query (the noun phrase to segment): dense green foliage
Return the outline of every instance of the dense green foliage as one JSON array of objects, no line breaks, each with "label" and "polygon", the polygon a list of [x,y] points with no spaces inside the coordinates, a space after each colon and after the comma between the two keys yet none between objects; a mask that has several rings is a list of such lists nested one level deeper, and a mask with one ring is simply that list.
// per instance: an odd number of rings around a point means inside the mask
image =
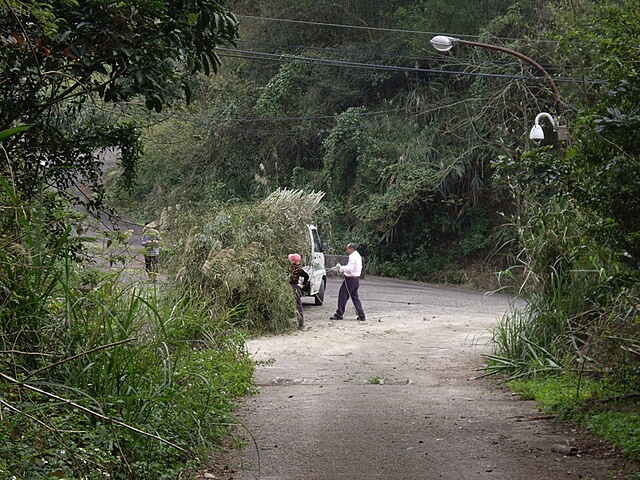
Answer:
[{"label": "dense green foliage", "polygon": [[105,104],[121,103],[123,109],[134,110],[133,104],[139,103],[157,112],[177,99],[191,100],[190,80],[193,73],[217,71],[220,61],[215,50],[221,45],[232,44],[237,36],[237,21],[221,2],[210,0],[194,2],[145,0],[123,2],[83,1],[23,1],[5,0],[0,5],[0,30],[2,34],[0,54],[0,131],[22,124],[33,125],[28,130],[7,139],[3,145],[7,153],[0,160],[0,174],[11,179],[25,198],[33,197],[42,184],[53,187],[70,196],[69,187],[78,184],[93,188],[74,193],[78,200],[90,207],[99,206],[102,199],[101,164],[97,153],[104,147],[118,147],[123,171],[122,182],[130,188],[135,181],[135,163],[142,151],[136,122],[100,113]]},{"label": "dense green foliage", "polygon": [[[510,225],[514,234],[514,265],[526,280],[522,287],[529,300],[526,307],[505,317],[494,332],[495,354],[489,357],[488,371],[505,373],[508,378],[526,378],[533,374],[552,374],[551,380],[540,380],[547,386],[557,374],[566,373],[578,384],[573,393],[587,394],[581,401],[568,402],[559,398],[571,393],[571,389],[561,385],[551,389],[551,397],[560,403],[549,407],[552,411],[569,410],[575,419],[620,448],[625,455],[638,459],[640,450],[637,429],[637,394],[640,384],[639,290],[638,223],[640,188],[637,178],[639,149],[637,54],[638,30],[632,26],[640,22],[640,10],[636,3],[608,1],[600,3],[581,2],[572,9],[554,11],[557,33],[564,38],[559,51],[584,69],[588,76],[605,80],[606,85],[573,95],[579,108],[574,114],[573,145],[564,158],[540,152],[523,155],[519,163],[503,161],[498,164],[497,174],[509,177],[517,208]],[[544,406],[544,389],[535,381],[522,380],[533,397]],[[598,389],[587,388],[591,379],[602,379]]]},{"label": "dense green foliage", "polygon": [[[491,162],[500,153],[490,144],[504,145],[503,131],[493,134],[492,121],[501,121],[502,112],[488,118],[486,112],[497,111],[512,96],[521,104],[528,91],[504,81],[470,83],[464,76],[451,85],[441,76],[424,73],[433,68],[448,69],[452,59],[434,55],[424,33],[409,30],[423,28],[423,18],[409,13],[415,9],[441,13],[442,17],[453,7],[443,2],[408,2],[404,6],[378,5],[374,9],[364,0],[337,9],[325,2],[308,2],[292,9],[289,2],[261,2],[243,22],[239,46],[241,50],[275,51],[284,56],[279,63],[260,61],[257,54],[236,60],[228,58],[229,66],[213,86],[203,79],[194,90],[194,115],[168,121],[171,126],[154,129],[148,138],[148,154],[142,162],[139,193],[162,203],[158,207],[219,197],[222,202],[234,197],[249,199],[262,196],[279,187],[326,191],[333,231],[332,245],[342,245],[345,240],[357,240],[369,258],[368,266],[374,271],[428,280],[456,278],[462,266],[460,259],[470,260],[486,254],[498,239],[491,231],[496,222],[496,203],[503,199],[492,195]],[[510,2],[492,2],[466,18],[467,34],[477,34],[483,22],[505,11]],[[443,246],[452,253],[429,265],[424,256],[434,256]],[[375,26],[363,29],[339,27],[350,24],[349,17],[357,24]],[[464,102],[462,92],[472,86],[474,98]],[[265,18],[290,18],[295,24],[269,21]],[[507,73],[520,73],[521,67],[506,64]],[[474,122],[460,118],[474,108]],[[187,132],[185,136],[170,135],[179,129]],[[407,29],[399,33],[379,27]],[[483,149],[475,143],[484,136]],[[372,65],[368,68],[354,68],[361,64]],[[160,188],[166,202],[158,198]],[[188,169],[199,172],[196,179]],[[527,127],[518,121],[519,130]]]},{"label": "dense green foliage", "polygon": [[[197,465],[203,455],[219,444],[231,421],[229,414],[237,397],[250,391],[253,365],[245,349],[243,334],[231,327],[227,317],[216,314],[205,298],[178,296],[169,289],[157,291],[154,284],[143,285],[120,272],[104,272],[75,262],[69,252],[78,241],[93,243],[89,238],[71,236],[72,220],[59,197],[52,193],[24,203],[6,180],[1,180],[0,241],[0,393],[3,427],[0,431],[0,477],[5,478],[174,478],[189,464]],[[56,226],[50,222],[54,216],[70,227],[59,233],[57,243],[48,242],[44,232]]]},{"label": "dense green foliage", "polygon": [[588,48],[599,53],[592,75],[607,79],[607,86],[593,103],[586,104],[580,116],[581,127],[575,162],[577,167],[574,175],[581,181],[571,189],[582,205],[595,213],[602,223],[598,229],[599,241],[616,253],[625,257],[634,269],[640,268],[640,181],[638,174],[640,147],[640,76],[636,45],[640,38],[637,23],[640,18],[640,5],[636,2],[607,2],[598,10],[596,20],[582,28],[576,29],[572,37],[585,37]]},{"label": "dense green foliage", "polygon": [[[293,306],[281,274],[288,249],[302,245],[295,235],[306,221],[323,221],[331,248],[355,240],[367,257],[368,272],[429,281],[468,282],[472,264],[499,271],[500,286],[523,295],[527,306],[506,316],[494,331],[495,349],[487,369],[511,378],[570,371],[579,381],[601,377],[610,390],[632,399],[640,387],[639,280],[640,257],[639,86],[640,3],[621,0],[493,0],[474,4],[460,0],[404,0],[399,2],[250,0],[233,3],[241,27],[222,3],[210,1],[41,2],[5,0],[0,6],[0,131],[4,220],[0,227],[3,261],[2,281],[3,360],[14,367],[2,400],[14,405],[13,391],[28,395],[20,381],[33,377],[61,398],[94,400],[124,422],[148,414],[144,424],[162,435],[163,402],[146,393],[152,409],[122,394],[121,386],[133,393],[142,387],[125,373],[111,391],[95,392],[72,382],[96,373],[91,364],[129,368],[158,383],[170,365],[149,354],[161,346],[197,369],[213,367],[193,346],[206,344],[220,332],[231,336],[229,356],[241,355],[230,396],[243,390],[245,369],[235,328],[286,331]],[[119,163],[106,180],[111,203],[141,219],[158,218],[168,231],[167,265],[177,277],[177,292],[156,298],[144,291],[124,292],[101,276],[92,294],[75,289],[83,246],[62,196],[86,195],[85,204],[96,207],[104,196],[97,152],[108,146],[120,147]],[[526,137],[538,112],[549,111],[569,127],[572,145],[564,151],[534,144]],[[529,63],[495,50],[460,45],[446,53],[436,53],[428,42],[438,32],[518,51],[545,66],[560,91],[557,99],[546,77]],[[323,198],[325,210],[306,209],[309,195]],[[156,457],[173,469],[176,449]],[[127,433],[112,445],[134,451]],[[173,98],[191,101],[189,109],[171,107]],[[60,431],[54,420],[67,412],[59,401],[51,431]],[[83,318],[87,301],[102,305]],[[606,433],[605,413],[592,423]],[[93,189],[67,190],[79,180]],[[74,413],[96,427],[96,416]],[[216,320],[215,334],[205,328],[206,320]],[[204,75],[224,64],[214,80]],[[17,462],[36,454],[27,448]],[[88,430],[104,441],[104,430]],[[289,195],[300,203],[279,203]],[[153,114],[129,107],[138,103]],[[140,353],[128,354],[141,341]]]},{"label": "dense green foliage", "polygon": [[[573,144],[565,158],[536,152],[522,156],[522,164],[501,163],[497,173],[510,176],[518,208],[512,224],[518,246],[515,265],[522,268],[528,281],[527,290],[531,292],[530,304],[515,328],[505,325],[505,331],[524,329],[528,332],[500,336],[512,339],[508,342],[499,342],[499,354],[512,350],[526,338],[542,348],[564,368],[614,372],[614,378],[634,389],[638,388],[638,377],[633,368],[639,357],[638,316],[638,214],[640,192],[636,174],[638,159],[637,139],[640,125],[633,120],[637,107],[637,88],[628,85],[635,85],[637,29],[629,29],[626,24],[640,20],[640,9],[605,1],[586,10],[572,11],[572,25],[559,25],[558,29],[571,29],[574,48],[578,41],[589,47],[593,75],[608,81],[606,87],[596,89],[576,114]],[[614,42],[602,31],[616,32]],[[620,65],[615,69],[610,67],[615,58]],[[524,352],[531,350],[523,345],[518,349]],[[560,18],[567,13],[559,11]]]},{"label": "dense green foliage", "polygon": [[[22,1],[5,0],[0,5],[0,370],[0,405],[3,427],[0,432],[0,477],[5,478],[175,478],[217,446],[226,434],[235,398],[250,391],[253,366],[244,348],[244,335],[231,327],[225,315],[215,316],[207,299],[142,286],[125,275],[93,269],[87,256],[98,244],[83,235],[86,224],[74,207],[79,203],[96,210],[103,200],[100,153],[104,147],[118,147],[122,185],[129,189],[135,184],[135,164],[142,150],[136,119],[100,113],[106,105],[120,103],[119,111],[160,110],[177,99],[190,100],[190,81],[192,73],[216,71],[220,63],[215,48],[235,41],[238,23],[221,1],[182,2]],[[109,262],[123,259],[105,250],[99,255]],[[105,246],[125,237],[119,233],[104,241]]]}]

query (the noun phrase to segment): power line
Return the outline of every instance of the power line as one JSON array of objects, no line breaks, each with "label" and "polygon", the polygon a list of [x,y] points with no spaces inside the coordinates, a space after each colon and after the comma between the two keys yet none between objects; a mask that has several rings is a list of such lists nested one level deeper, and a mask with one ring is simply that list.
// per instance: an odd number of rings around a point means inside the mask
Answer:
[{"label": "power line", "polygon": [[[340,24],[299,20],[288,19],[247,15],[238,15],[235,17],[259,20],[264,20],[320,26],[325,26],[337,28],[344,28],[383,32],[416,34],[431,35],[449,35],[457,38],[478,39],[479,35],[449,34],[445,34],[442,32],[430,32],[402,29],[363,26],[359,25]],[[506,37],[493,37],[500,40],[513,41],[523,41],[539,43],[558,43],[554,40],[537,40]]]},{"label": "power line", "polygon": [[412,61],[430,59],[435,60],[443,57],[434,53],[431,57],[426,55],[422,56],[414,54],[410,55],[404,54],[392,54],[384,52],[374,52],[358,50],[349,50],[325,47],[300,45],[290,45],[267,42],[263,42],[251,40],[240,39],[239,44],[247,44],[257,46],[286,49],[296,51],[316,51],[343,54],[346,55],[367,55],[385,58],[414,60]]},{"label": "power line", "polygon": [[[294,122],[324,120],[334,121],[340,114],[328,115],[302,116],[277,117],[253,116],[229,117],[197,112],[187,114],[179,112],[173,112],[168,114],[149,112],[149,116],[162,117],[164,121],[172,118],[177,120],[190,121],[194,119],[204,121],[221,123],[216,125],[217,128],[247,132],[274,134],[288,133],[292,130],[260,129],[249,129],[245,126],[233,126],[224,123],[257,124],[265,122]],[[436,102],[427,107],[423,107],[410,109],[402,107],[382,110],[356,112],[354,116],[363,117],[384,116],[402,113],[401,117],[410,117],[422,115],[451,107],[455,105],[471,101],[478,101],[477,97],[453,98]],[[495,87],[490,90],[498,90],[502,87]],[[492,96],[489,91],[486,95]]]},{"label": "power line", "polygon": [[[218,54],[222,57],[242,58],[245,59],[274,61],[278,62],[295,60],[302,61],[306,63],[340,67],[345,67],[382,70],[403,72],[424,73],[448,75],[459,75],[479,77],[502,78],[530,81],[538,81],[542,80],[547,81],[544,77],[487,73],[436,69],[431,69],[416,67],[408,67],[336,60],[295,55],[277,54],[247,50],[222,48],[218,48],[217,52],[227,52]],[[582,83],[599,84],[606,83],[602,80],[590,80],[562,77],[553,77],[555,82],[574,83]]]},{"label": "power line", "polygon": [[[348,56],[371,56],[376,58],[402,60],[410,62],[425,61],[433,61],[435,62],[443,60],[443,54],[434,52],[429,47],[428,51],[433,55],[405,54],[395,54],[377,51],[375,52],[351,49],[347,50],[343,49],[326,47],[301,45],[292,45],[277,43],[252,40],[240,39],[238,44],[247,44],[251,46],[268,47],[276,51],[286,49],[290,51],[297,52],[303,51],[307,52],[312,51],[318,51],[322,53],[341,54]],[[453,63],[461,65],[469,65],[470,59],[457,55],[447,57]],[[515,63],[512,57],[511,61],[505,60],[493,60],[490,62],[484,62],[499,67]],[[572,71],[573,69],[566,65],[565,70]],[[291,53],[291,55],[300,55],[297,53]],[[284,54],[280,51],[279,53]]]},{"label": "power line", "polygon": [[[437,69],[389,65],[312,57],[293,54],[295,58],[306,63],[317,64],[339,67],[346,67],[392,71],[450,75],[460,75],[476,77],[501,78],[529,81],[537,81],[541,78],[536,76],[497,74],[466,71]],[[258,20],[281,22],[337,28],[347,28],[361,30],[415,34],[426,35],[435,35],[437,32],[428,32],[413,30],[340,24],[247,15],[237,15],[237,17]],[[259,60],[286,61],[287,55],[236,49],[234,54],[228,53],[220,56]],[[257,45],[262,45],[299,50],[317,50],[351,55],[356,54],[362,55],[368,52],[350,51],[313,46],[283,45],[253,41],[245,41]],[[591,84],[605,84],[605,80],[565,77],[553,77],[557,83]],[[376,52],[377,57],[401,59],[400,58],[416,61],[440,60],[444,56],[402,56]],[[503,40],[532,42],[533,40],[527,39],[504,37],[494,37]],[[477,39],[478,35],[454,35],[459,38],[463,37]],[[537,43],[557,43],[556,41],[544,40],[536,40]],[[508,62],[492,62],[496,65],[504,65]],[[461,65],[466,64],[458,58],[457,63]],[[234,50],[221,48],[220,50],[230,52]]]}]

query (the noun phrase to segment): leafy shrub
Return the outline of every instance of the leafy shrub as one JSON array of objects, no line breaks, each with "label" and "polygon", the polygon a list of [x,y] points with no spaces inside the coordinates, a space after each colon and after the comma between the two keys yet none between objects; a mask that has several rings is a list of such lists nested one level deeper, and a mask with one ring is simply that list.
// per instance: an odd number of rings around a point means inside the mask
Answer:
[{"label": "leafy shrub", "polygon": [[305,193],[299,190],[278,190],[257,204],[218,204],[189,211],[183,210],[168,220],[177,222],[176,232],[188,232],[187,236],[180,236],[174,239],[176,247],[169,263],[184,291],[199,295],[208,300],[217,315],[227,311],[237,312],[232,321],[235,326],[257,332],[272,332],[285,331],[291,328],[295,303],[288,280],[288,267],[287,254],[296,251],[302,255],[304,263],[310,261],[306,226],[320,207],[321,193]]},{"label": "leafy shrub", "polygon": [[491,243],[491,237],[489,233],[489,222],[485,219],[479,218],[472,222],[470,226],[465,233],[460,243],[464,255],[467,256],[484,249]]}]

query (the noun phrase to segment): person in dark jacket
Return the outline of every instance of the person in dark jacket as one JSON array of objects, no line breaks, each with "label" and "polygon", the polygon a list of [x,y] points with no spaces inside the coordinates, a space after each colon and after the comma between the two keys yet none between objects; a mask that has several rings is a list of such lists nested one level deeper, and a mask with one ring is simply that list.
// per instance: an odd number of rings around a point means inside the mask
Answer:
[{"label": "person in dark jacket", "polygon": [[156,222],[147,221],[143,229],[141,243],[144,248],[145,269],[149,277],[149,281],[156,282],[158,274],[158,256],[160,252],[160,245],[162,241],[162,238],[159,232],[156,228]]},{"label": "person in dark jacket", "polygon": [[[298,253],[293,253],[288,255],[288,259],[291,265],[290,276],[290,281],[296,297],[297,309],[299,315],[298,324],[300,328],[304,326],[304,319],[302,298],[302,290],[308,286],[309,282],[309,276],[300,265],[301,257]],[[302,284],[300,283],[300,279],[302,279]]]}]

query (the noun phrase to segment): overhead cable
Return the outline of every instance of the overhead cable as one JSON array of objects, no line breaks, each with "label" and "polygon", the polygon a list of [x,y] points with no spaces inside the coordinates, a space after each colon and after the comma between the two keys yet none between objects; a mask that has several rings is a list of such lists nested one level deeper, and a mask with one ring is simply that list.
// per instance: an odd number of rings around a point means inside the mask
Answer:
[{"label": "overhead cable", "polygon": [[[216,50],[221,57],[227,57],[257,60],[277,61],[278,62],[296,60],[312,64],[317,64],[340,67],[347,67],[367,69],[420,73],[442,74],[447,75],[459,75],[481,77],[504,78],[531,81],[546,80],[544,77],[487,73],[463,71],[421,68],[419,67],[407,67],[390,65],[386,65],[326,59],[314,57],[307,57],[296,55],[287,55],[236,49],[218,48]],[[590,80],[561,77],[553,77],[555,82],[602,84],[605,80]]]},{"label": "overhead cable", "polygon": [[[398,33],[420,34],[432,36],[435,35],[446,35],[453,36],[457,38],[478,39],[479,35],[450,34],[442,32],[429,32],[413,30],[378,27],[373,27],[357,25],[341,24],[288,19],[237,14],[236,17],[260,20],[276,21],[281,22],[292,23],[339,28],[374,31]],[[554,40],[537,40],[516,38],[504,37],[494,37],[498,39],[510,41],[525,41],[539,43],[558,43]]]}]

